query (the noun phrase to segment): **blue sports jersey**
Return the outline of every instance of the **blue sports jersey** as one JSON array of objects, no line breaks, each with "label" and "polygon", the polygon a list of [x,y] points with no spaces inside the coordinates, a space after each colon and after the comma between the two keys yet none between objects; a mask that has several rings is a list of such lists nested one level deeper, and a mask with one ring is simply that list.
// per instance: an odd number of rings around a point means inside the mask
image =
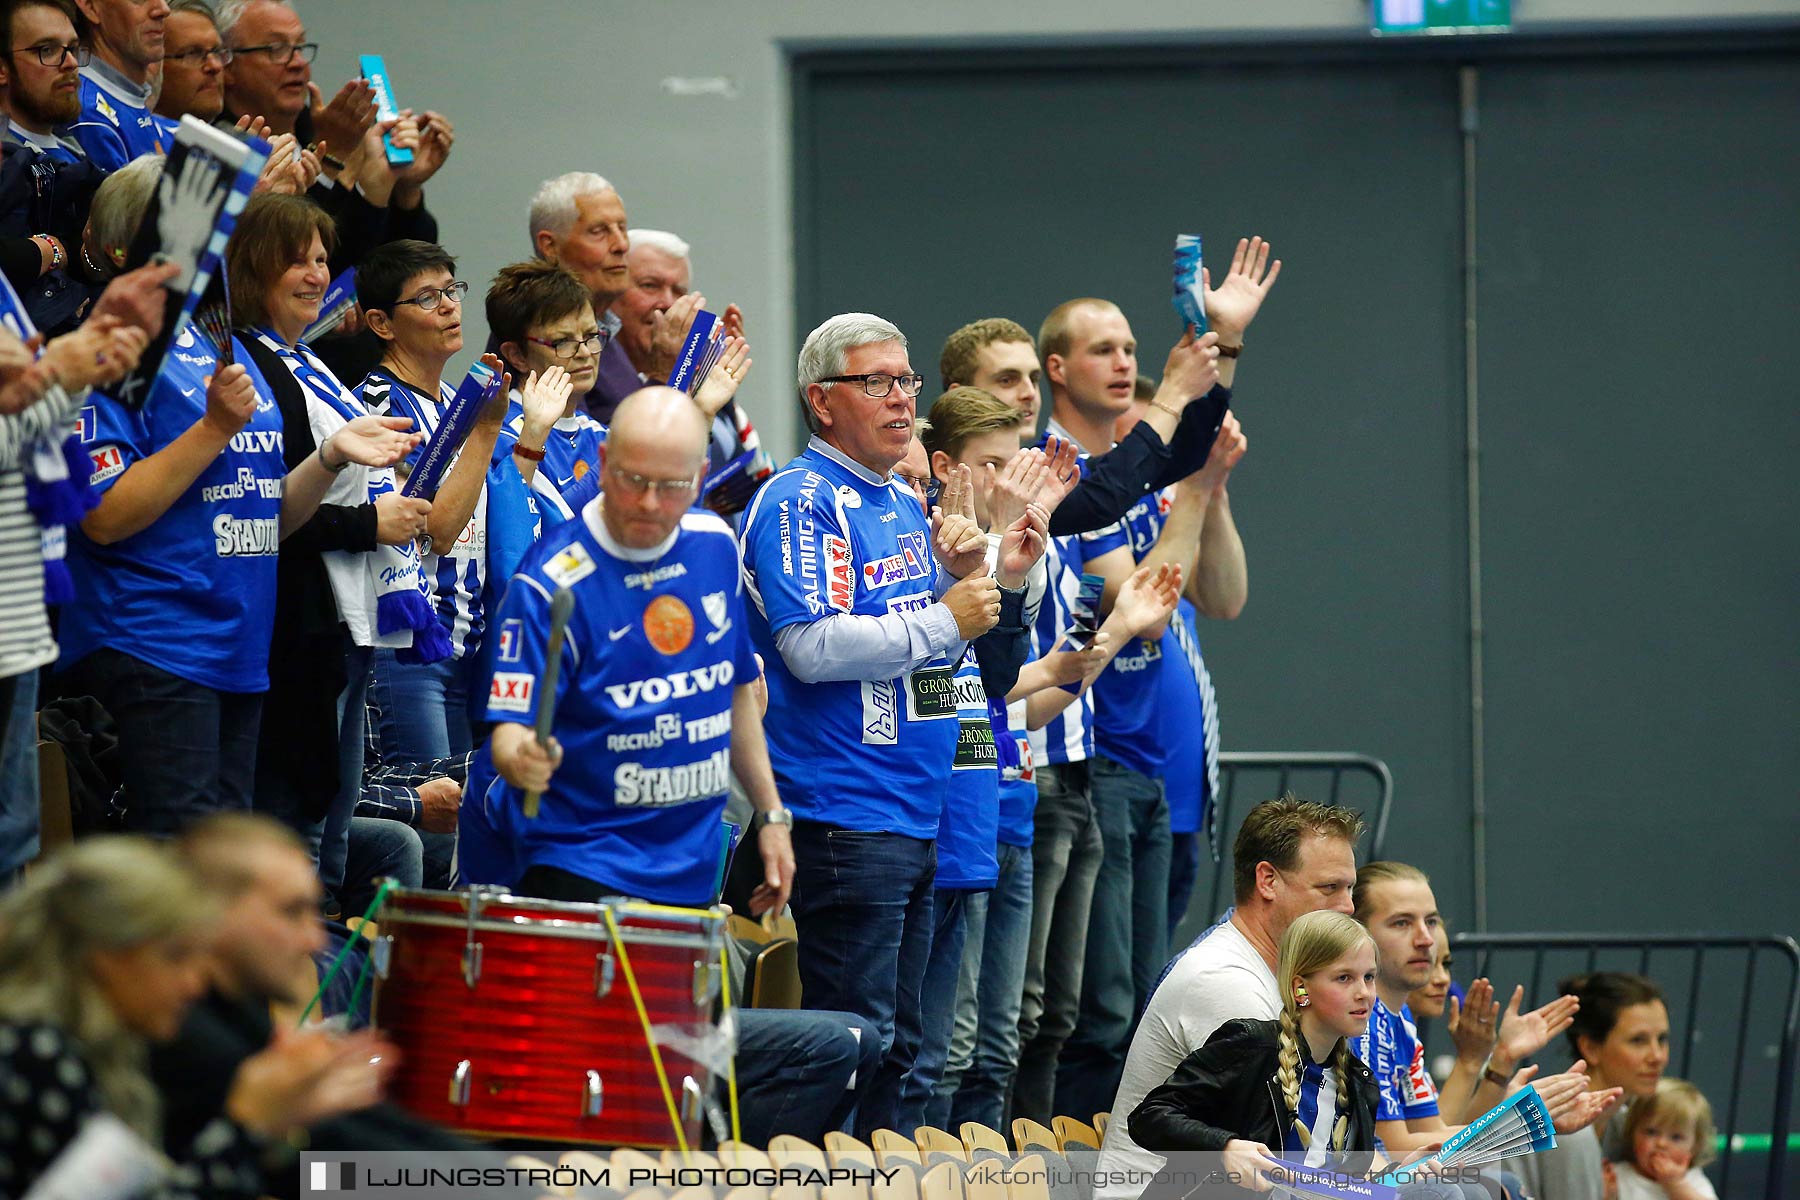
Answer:
[{"label": "blue sports jersey", "polygon": [[172,144],[155,122],[149,107],[150,87],[134,85],[98,58],[80,69],[80,115],[70,131],[94,163],[109,174],[142,154],[165,154]]},{"label": "blue sports jersey", "polygon": [[989,716],[988,700],[972,646],[966,649],[953,678],[959,729],[938,840],[938,867],[934,886],[959,889],[990,889],[998,883],[997,843],[999,772],[994,727]]},{"label": "blue sports jersey", "polygon": [[[1160,639],[1131,638],[1092,685],[1095,696],[1095,748],[1098,753],[1141,774],[1153,776],[1161,774],[1165,752],[1157,706],[1163,671],[1164,650]],[[1134,559],[1140,563],[1155,548],[1173,503],[1174,487],[1146,495],[1123,517],[1122,524]],[[1089,560],[1098,557],[1097,542],[1083,542],[1083,549]]]},{"label": "blue sports jersey", "polygon": [[[195,683],[224,692],[259,692],[268,689],[267,665],[273,622],[281,501],[285,477],[282,419],[266,382],[240,343],[234,358],[248,370],[259,398],[255,414],[224,450],[162,516],[138,533],[104,547],[71,530],[68,558],[76,595],[65,607],[59,633],[64,669],[103,646],[121,651]],[[135,413],[96,391],[80,415],[76,435],[91,462],[90,486],[105,493],[132,464],[167,447],[205,414],[204,378],[216,370],[215,354],[188,328],[171,344],[142,411]]]},{"label": "blue sports jersey", "polygon": [[1173,628],[1175,619],[1186,623],[1198,647],[1197,613],[1190,601],[1183,597],[1161,644],[1163,662],[1159,693],[1160,740],[1166,754],[1162,769],[1172,834],[1189,834],[1200,830],[1206,802],[1205,736],[1203,707],[1192,664],[1182,650]]},{"label": "blue sports jersey", "polygon": [[[487,570],[487,488],[483,486],[470,519],[453,544],[436,547],[422,558],[421,569],[433,582],[437,618],[450,634],[454,658],[470,657],[480,645],[485,629],[483,594]],[[425,433],[428,441],[436,432],[444,412],[455,398],[456,388],[440,380],[438,398],[431,399],[387,371],[377,368],[353,391],[374,413],[411,418],[415,429]],[[408,456],[408,465],[412,467],[425,452],[427,443],[423,442]]]},{"label": "blue sports jersey", "polygon": [[1436,1116],[1439,1111],[1435,1086],[1425,1066],[1423,1046],[1408,1006],[1403,1005],[1398,1013],[1393,1012],[1377,997],[1372,1008],[1366,1034],[1351,1041],[1351,1051],[1370,1068],[1379,1089],[1380,1097],[1376,1117],[1378,1121],[1403,1120]]},{"label": "blue sports jersey", "polygon": [[[600,450],[607,437],[607,428],[581,410],[576,415],[559,419],[546,437],[543,460],[538,463],[531,485],[532,499],[546,530],[573,518],[600,492]],[[509,453],[523,429],[523,413],[518,391],[514,390],[510,401],[504,452],[498,444],[495,454]]]},{"label": "blue sports jersey", "polygon": [[765,661],[770,700],[769,749],[780,794],[797,816],[857,831],[890,831],[917,838],[935,838],[959,730],[952,665],[941,657],[905,676],[883,680],[842,680],[805,684],[794,676],[775,644],[775,634],[786,627],[844,613],[869,616],[924,609],[934,603],[935,567],[926,517],[912,489],[892,477],[879,480],[816,440],[760,489],[743,522],[743,550],[753,638]]},{"label": "blue sports jersey", "polygon": [[754,680],[756,669],[746,630],[737,552],[729,528],[715,515],[689,512],[666,544],[647,551],[627,550],[605,534],[597,502],[549,533],[526,555],[495,616],[494,665],[485,712],[486,720],[530,725],[535,721],[554,591],[567,586],[575,597],[557,682],[554,732],[565,754],[535,820],[523,817],[520,794],[496,776],[487,748],[472,767],[459,825],[459,859],[464,882],[511,884],[531,865],[554,866],[628,895],[666,904],[701,905],[711,900],[720,857],[722,814],[729,790],[731,709],[735,686]]},{"label": "blue sports jersey", "polygon": [[7,148],[6,157],[10,160],[18,153],[31,158],[42,158],[58,164],[76,164],[85,161],[86,156],[79,143],[72,139],[70,127],[63,127],[61,132],[46,135],[34,133],[12,120],[7,122],[3,140]]}]

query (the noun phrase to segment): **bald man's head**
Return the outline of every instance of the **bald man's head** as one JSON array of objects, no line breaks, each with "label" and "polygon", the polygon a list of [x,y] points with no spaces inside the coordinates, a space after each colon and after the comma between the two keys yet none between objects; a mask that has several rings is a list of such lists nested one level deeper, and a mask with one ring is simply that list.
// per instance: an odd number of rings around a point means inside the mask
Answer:
[{"label": "bald man's head", "polygon": [[709,423],[693,399],[678,390],[657,385],[632,393],[616,408],[603,451],[603,519],[608,532],[618,543],[632,550],[658,547],[673,534],[684,512],[691,506],[706,467]]}]

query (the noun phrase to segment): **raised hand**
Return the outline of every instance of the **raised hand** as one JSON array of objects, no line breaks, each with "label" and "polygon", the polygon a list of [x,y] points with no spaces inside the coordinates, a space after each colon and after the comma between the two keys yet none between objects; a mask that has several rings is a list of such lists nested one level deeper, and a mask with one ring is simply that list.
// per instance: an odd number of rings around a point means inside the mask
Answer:
[{"label": "raised hand", "polygon": [[355,147],[374,122],[376,115],[376,101],[374,89],[363,79],[357,78],[345,83],[329,103],[325,102],[320,87],[308,82],[313,128],[317,139],[339,146]]},{"label": "raised hand", "polygon": [[652,314],[652,332],[646,376],[653,380],[667,380],[674,368],[697,313],[705,304],[705,297],[696,291],[675,299],[668,309]]},{"label": "raised hand", "polygon": [[1142,567],[1136,570],[1118,594],[1113,611],[1123,624],[1128,636],[1138,636],[1166,619],[1176,610],[1181,594],[1181,568],[1178,564],[1164,563],[1156,567]]},{"label": "raised hand", "polygon": [[1025,585],[1029,571],[1044,556],[1048,546],[1048,517],[1042,510],[1033,505],[1003,532],[997,557],[998,571],[997,578],[1001,586],[1009,590],[1017,590]]},{"label": "raised hand", "polygon": [[1166,361],[1163,375],[1154,400],[1177,410],[1184,409],[1187,403],[1210,392],[1219,380],[1218,349],[1219,335],[1215,330],[1196,338],[1191,327],[1172,348]]},{"label": "raised hand", "polygon": [[236,119],[235,129],[252,137],[267,141],[271,139],[272,130],[270,125],[263,117],[246,114]]},{"label": "raised hand", "polygon": [[1495,1043],[1499,1009],[1498,1003],[1492,1000],[1493,990],[1489,980],[1482,978],[1474,981],[1468,989],[1466,1001],[1461,1004],[1452,994],[1445,1016],[1446,1026],[1451,1034],[1459,1059],[1480,1064],[1487,1061]]},{"label": "raised hand", "polygon": [[252,190],[254,194],[272,193],[281,194],[296,194],[294,186],[295,178],[292,168],[297,140],[293,134],[281,134],[270,140],[271,148],[258,179]]},{"label": "raised hand", "polygon": [[942,600],[956,621],[959,636],[963,641],[971,640],[986,632],[996,624],[1000,613],[1001,602],[997,581],[984,569],[963,577],[947,591]]},{"label": "raised hand", "polygon": [[1228,274],[1217,289],[1210,288],[1210,276],[1203,267],[1203,284],[1206,288],[1205,305],[1209,323],[1227,345],[1241,345],[1246,328],[1254,319],[1280,271],[1281,260],[1269,261],[1270,245],[1258,236],[1238,241]]},{"label": "raised hand", "polygon": [[1579,999],[1573,995],[1564,995],[1531,1012],[1521,1014],[1519,1010],[1524,994],[1523,985],[1518,985],[1499,1024],[1496,1053],[1507,1062],[1515,1063],[1536,1053],[1571,1025],[1579,1007]]},{"label": "raised hand", "polygon": [[329,440],[331,449],[327,456],[333,462],[347,461],[374,468],[391,466],[403,460],[423,439],[423,433],[409,432],[413,424],[409,418],[367,415],[352,420],[337,430]]},{"label": "raised hand", "polygon": [[495,429],[504,425],[506,416],[510,409],[510,397],[512,378],[500,357],[492,352],[481,355],[480,361],[499,377],[500,382],[493,397],[481,410],[477,418],[477,426]]},{"label": "raised hand", "polygon": [[986,566],[987,540],[975,517],[971,473],[967,465],[960,464],[951,470],[940,495],[940,503],[931,512],[934,555],[944,570],[954,578],[961,579]]},{"label": "raised hand", "polygon": [[1623,1097],[1623,1088],[1617,1087],[1600,1090],[1588,1090],[1587,1062],[1578,1060],[1569,1070],[1537,1081],[1534,1086],[1549,1112],[1556,1132],[1565,1136],[1579,1131],[1605,1118]]},{"label": "raised hand", "polygon": [[742,338],[745,337],[742,309],[736,304],[729,304],[721,316],[726,335]]},{"label": "raised hand", "polygon": [[541,373],[533,372],[528,375],[521,389],[521,403],[525,429],[536,433],[539,443],[558,419],[563,417],[573,390],[572,379],[564,368],[552,363]]},{"label": "raised hand", "polygon": [[[446,163],[454,141],[454,130],[448,119],[441,114],[428,110],[416,119],[412,134],[405,145],[414,152],[413,162],[395,172],[397,185],[415,189],[420,188]],[[406,118],[414,117],[410,108],[401,115]],[[403,145],[396,134],[395,145]]]},{"label": "raised hand", "polygon": [[1037,499],[1049,470],[1048,461],[1041,450],[1033,448],[1019,451],[999,470],[989,464],[984,464],[982,470],[988,528],[995,532],[1004,532],[1024,515],[1029,505]]},{"label": "raised hand", "polygon": [[725,344],[720,356],[694,395],[695,401],[709,419],[715,417],[733,398],[752,364],[747,343],[740,337],[726,335]]},{"label": "raised hand", "polygon": [[1062,439],[1053,434],[1048,436],[1042,450],[1046,459],[1046,473],[1035,502],[1048,516],[1054,513],[1056,509],[1081,482],[1079,462],[1079,447],[1072,441]]}]

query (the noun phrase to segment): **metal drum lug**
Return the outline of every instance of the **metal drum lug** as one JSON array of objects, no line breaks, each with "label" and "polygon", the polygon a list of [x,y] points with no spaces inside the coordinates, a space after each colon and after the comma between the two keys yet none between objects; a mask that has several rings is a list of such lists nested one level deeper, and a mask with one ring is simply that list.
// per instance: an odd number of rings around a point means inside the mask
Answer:
[{"label": "metal drum lug", "polygon": [[455,1068],[449,1087],[448,1099],[450,1104],[465,1108],[470,1103],[472,1066],[470,1060],[460,1060]]},{"label": "metal drum lug", "polygon": [[603,1086],[600,1072],[591,1069],[586,1072],[586,1079],[583,1089],[580,1111],[581,1117],[597,1117],[601,1115],[603,1104]]},{"label": "metal drum lug", "polygon": [[388,979],[394,944],[394,935],[384,934],[377,937],[371,945],[370,956],[373,969],[379,979],[384,980]]},{"label": "metal drum lug", "polygon": [[698,1008],[708,1008],[719,993],[719,963],[696,959],[693,963],[694,968],[692,987],[694,1004]]},{"label": "metal drum lug", "polygon": [[610,949],[597,953],[596,958],[594,980],[595,997],[603,999],[609,994],[613,986],[616,967],[616,962]]},{"label": "metal drum lug", "polygon": [[482,968],[482,942],[470,942],[464,946],[462,961],[462,973],[467,987],[473,989],[481,976]]}]

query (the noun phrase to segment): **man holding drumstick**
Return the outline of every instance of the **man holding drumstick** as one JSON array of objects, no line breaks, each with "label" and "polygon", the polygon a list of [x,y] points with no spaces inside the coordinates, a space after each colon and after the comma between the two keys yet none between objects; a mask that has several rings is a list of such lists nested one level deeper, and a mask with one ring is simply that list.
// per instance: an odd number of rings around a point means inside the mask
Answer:
[{"label": "man holding drumstick", "polygon": [[[521,894],[578,902],[616,894],[696,908],[712,903],[721,851],[721,822],[731,774],[735,772],[763,820],[757,837],[766,875],[751,900],[752,915],[785,905],[795,869],[790,835],[769,762],[754,685],[759,674],[747,632],[735,540],[722,519],[690,510],[707,462],[707,421],[690,396],[659,386],[638,391],[620,405],[601,458],[602,495],[535,545],[509,584],[494,625],[498,642],[486,716],[497,724],[490,745],[476,758],[464,796],[459,857],[463,883],[505,884]],[[552,597],[566,587],[574,596],[555,686],[554,737],[541,744],[533,728],[546,668]],[[542,792],[539,815],[527,818],[523,793]]]}]

